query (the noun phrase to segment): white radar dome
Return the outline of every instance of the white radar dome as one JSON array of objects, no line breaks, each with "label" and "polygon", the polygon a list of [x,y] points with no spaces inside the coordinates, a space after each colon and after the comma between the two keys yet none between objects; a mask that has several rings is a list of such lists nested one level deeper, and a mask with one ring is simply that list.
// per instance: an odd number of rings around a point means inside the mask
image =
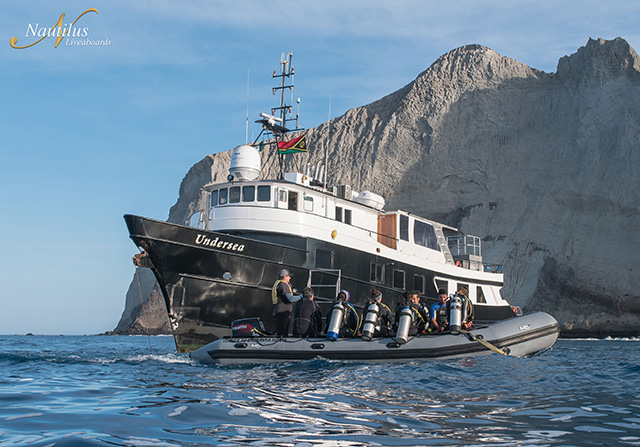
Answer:
[{"label": "white radar dome", "polygon": [[261,165],[261,158],[258,150],[251,146],[247,145],[242,145],[233,150],[231,157],[229,172],[235,179],[239,181],[252,180],[256,179],[260,173]]},{"label": "white radar dome", "polygon": [[356,202],[372,207],[379,210],[383,209],[385,202],[384,198],[382,196],[378,195],[366,190],[359,193],[356,199]]}]

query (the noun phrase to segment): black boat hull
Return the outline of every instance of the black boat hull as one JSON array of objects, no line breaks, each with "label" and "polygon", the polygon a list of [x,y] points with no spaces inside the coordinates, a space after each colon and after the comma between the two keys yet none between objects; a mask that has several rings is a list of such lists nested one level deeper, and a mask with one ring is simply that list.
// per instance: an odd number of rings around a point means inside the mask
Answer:
[{"label": "black boat hull", "polygon": [[[293,273],[292,286],[299,291],[307,285],[311,271],[315,270],[313,284],[326,286],[315,290],[317,299],[325,316],[335,295],[337,273],[328,269],[339,267],[341,286],[351,292],[351,303],[361,312],[371,287],[375,286],[383,292],[385,302],[393,309],[400,300],[404,290],[414,288],[410,283],[402,287],[394,287],[392,275],[387,275],[382,282],[374,283],[370,281],[371,263],[393,265],[406,271],[407,278],[424,277],[424,297],[435,297],[434,272],[321,240],[274,233],[216,232],[129,215],[124,215],[131,239],[148,254],[149,266],[157,279],[164,297],[178,351],[189,352],[220,338],[231,335],[231,324],[234,320],[250,317],[259,317],[266,324],[268,333],[273,331],[271,289],[280,269],[285,268]],[[510,306],[475,305],[475,322],[486,323],[511,318],[515,314]],[[318,254],[321,250],[332,253],[330,265],[319,265]],[[464,276],[451,279],[465,281]],[[485,282],[492,285],[502,285],[495,282]]]}]

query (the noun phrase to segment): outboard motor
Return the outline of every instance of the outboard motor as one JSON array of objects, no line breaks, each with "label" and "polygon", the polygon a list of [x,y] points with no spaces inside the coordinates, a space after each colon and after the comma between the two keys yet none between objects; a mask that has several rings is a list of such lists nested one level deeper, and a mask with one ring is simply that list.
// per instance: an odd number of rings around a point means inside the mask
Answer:
[{"label": "outboard motor", "polygon": [[400,312],[398,323],[398,327],[395,339],[400,344],[405,344],[408,340],[409,331],[411,326],[412,318],[411,311],[408,306],[403,308]]},{"label": "outboard motor", "polygon": [[457,335],[460,331],[462,323],[462,308],[463,304],[462,300],[458,294],[456,294],[450,299],[449,304],[450,311],[449,316],[449,325],[451,334]]},{"label": "outboard motor", "polygon": [[339,332],[343,322],[343,318],[345,311],[345,309],[341,302],[339,302],[334,305],[326,337],[332,341],[338,340]]},{"label": "outboard motor", "polygon": [[378,320],[379,308],[376,303],[371,303],[368,308],[364,323],[361,337],[363,340],[370,341],[373,337],[375,332],[377,320]]}]

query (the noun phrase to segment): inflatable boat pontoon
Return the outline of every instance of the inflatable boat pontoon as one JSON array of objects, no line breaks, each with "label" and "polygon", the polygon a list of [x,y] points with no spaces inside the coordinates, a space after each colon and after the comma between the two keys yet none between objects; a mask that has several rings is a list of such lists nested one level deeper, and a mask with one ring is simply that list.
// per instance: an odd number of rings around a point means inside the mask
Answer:
[{"label": "inflatable boat pontoon", "polygon": [[344,338],[333,341],[324,338],[264,337],[232,337],[219,339],[190,353],[191,358],[205,364],[232,364],[278,362],[309,360],[317,357],[334,360],[364,361],[405,360],[462,357],[496,353],[519,357],[532,356],[550,349],[556,342],[559,332],[558,322],[551,316],[542,312],[535,312],[464,331],[457,334],[447,333],[433,334],[410,337],[406,343],[401,343],[394,338],[378,338],[368,341],[357,338]]}]

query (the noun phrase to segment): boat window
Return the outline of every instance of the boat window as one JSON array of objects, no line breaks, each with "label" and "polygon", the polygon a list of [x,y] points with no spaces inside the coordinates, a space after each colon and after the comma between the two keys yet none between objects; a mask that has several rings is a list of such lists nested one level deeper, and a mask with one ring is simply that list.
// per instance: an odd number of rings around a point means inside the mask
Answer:
[{"label": "boat window", "polygon": [[210,206],[213,207],[217,205],[218,203],[218,190],[213,190],[212,192],[211,190],[210,202]]},{"label": "boat window", "polygon": [[405,272],[401,270],[396,270],[394,269],[393,283],[393,287],[401,289],[405,289]]},{"label": "boat window", "polygon": [[486,303],[486,299],[485,297],[481,286],[477,286],[476,302],[479,303]]},{"label": "boat window", "polygon": [[257,187],[258,193],[258,201],[261,202],[267,202],[271,200],[271,187],[267,185],[262,185]]},{"label": "boat window", "polygon": [[436,288],[439,292],[440,289],[444,289],[448,295],[449,293],[449,291],[448,282],[444,280],[439,280],[437,279],[435,280],[436,284]]},{"label": "boat window", "polygon": [[311,212],[312,212],[314,208],[314,205],[313,198],[308,196],[306,197],[304,197],[303,206],[304,211]]},{"label": "boat window", "polygon": [[240,201],[240,188],[241,187],[237,186],[235,187],[231,187],[229,191],[229,202],[232,203],[239,203]]},{"label": "boat window", "polygon": [[189,222],[189,226],[195,228],[201,228],[200,223],[201,221],[202,211],[198,211],[191,216]]},{"label": "boat window", "polygon": [[228,200],[228,189],[224,188],[219,190],[219,204],[222,205],[226,204]]},{"label": "boat window", "polygon": [[439,248],[433,227],[429,224],[416,220],[414,222],[414,240],[415,244],[423,246],[435,250],[439,250]]},{"label": "boat window", "polygon": [[329,269],[333,268],[333,254],[332,250],[316,248],[316,267],[319,268]]},{"label": "boat window", "polygon": [[288,205],[288,209],[291,210],[297,210],[298,208],[297,202],[298,194],[297,192],[291,191],[289,192]]},{"label": "boat window", "polygon": [[343,208],[341,207],[337,207],[336,205],[335,212],[335,220],[340,221],[342,222],[343,218]]},{"label": "boat window", "polygon": [[253,202],[255,199],[255,187],[253,186],[244,186],[242,189],[242,201],[245,202]]},{"label": "boat window", "polygon": [[424,294],[425,288],[425,277],[422,275],[414,275],[414,284],[413,288],[416,290],[420,291],[421,294]]},{"label": "boat window", "polygon": [[344,222],[347,224],[351,225],[352,221],[352,210],[346,209],[344,211]]},{"label": "boat window", "polygon": [[287,190],[285,189],[280,189],[279,192],[279,201],[282,202],[287,202]]},{"label": "boat window", "polygon": [[409,217],[405,215],[400,215],[400,239],[405,241],[409,241]]},{"label": "boat window", "polygon": [[371,262],[370,267],[370,281],[380,283],[384,282],[384,268],[383,270],[384,265]]}]

